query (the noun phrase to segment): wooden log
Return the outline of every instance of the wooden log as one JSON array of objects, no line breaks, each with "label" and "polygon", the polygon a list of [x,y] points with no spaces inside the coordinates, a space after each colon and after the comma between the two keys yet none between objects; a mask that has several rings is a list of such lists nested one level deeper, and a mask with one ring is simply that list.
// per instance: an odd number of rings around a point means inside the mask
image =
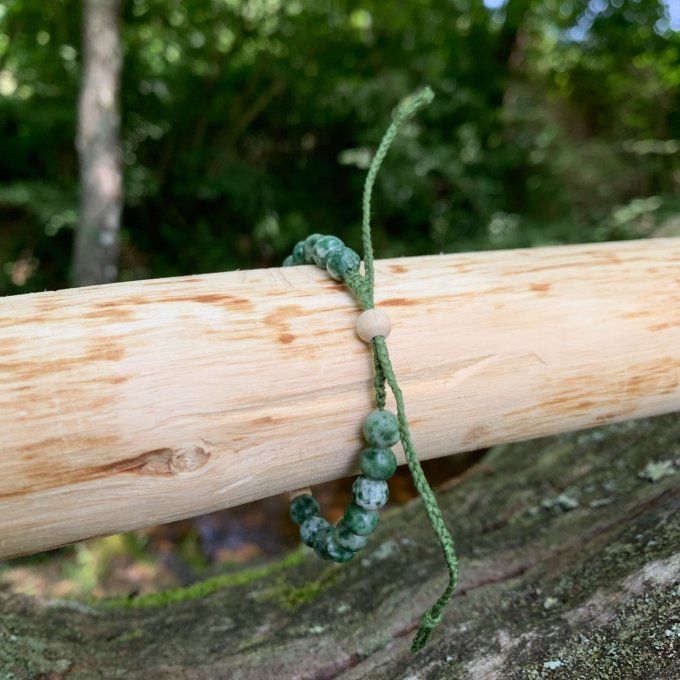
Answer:
[{"label": "wooden log", "polygon": [[0,590],[0,677],[94,680],[102,678],[215,680],[284,680],[445,678],[449,680],[620,678],[630,680],[679,678],[677,585],[680,580],[680,526],[677,520],[680,473],[672,458],[680,456],[680,418],[664,416],[496,448],[439,497],[446,521],[452,527],[461,558],[461,586],[425,649],[415,656],[408,650],[420,616],[446,583],[446,569],[419,500],[385,513],[365,552],[346,565],[331,565],[304,548],[272,563],[224,574],[179,589],[102,603],[43,601]]},{"label": "wooden log", "polygon": [[[356,470],[362,418],[371,408],[371,360],[367,348],[354,334],[357,307],[343,289],[314,267],[306,266],[134,282],[0,299],[1,395],[0,556],[16,556],[94,536],[182,518],[351,474]],[[416,447],[423,458],[680,409],[680,239],[667,239],[386,260],[376,263],[377,303],[390,312],[394,328],[388,342],[406,398]]]}]

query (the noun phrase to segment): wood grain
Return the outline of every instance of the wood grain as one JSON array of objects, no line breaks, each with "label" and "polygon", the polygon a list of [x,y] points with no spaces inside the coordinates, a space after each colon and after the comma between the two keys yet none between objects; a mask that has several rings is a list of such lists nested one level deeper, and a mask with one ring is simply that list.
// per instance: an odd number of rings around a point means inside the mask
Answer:
[{"label": "wood grain", "polygon": [[[362,419],[371,407],[371,360],[366,346],[355,335],[356,306],[344,289],[314,267],[303,266],[144,281],[4,298],[0,302],[0,410],[3,426],[0,442],[0,556],[16,556],[99,535],[187,517],[351,474],[356,471]],[[669,239],[385,260],[376,264],[376,301],[392,316],[393,328],[388,344],[406,400],[416,446],[422,459],[626,419],[680,410],[680,239]]]}]

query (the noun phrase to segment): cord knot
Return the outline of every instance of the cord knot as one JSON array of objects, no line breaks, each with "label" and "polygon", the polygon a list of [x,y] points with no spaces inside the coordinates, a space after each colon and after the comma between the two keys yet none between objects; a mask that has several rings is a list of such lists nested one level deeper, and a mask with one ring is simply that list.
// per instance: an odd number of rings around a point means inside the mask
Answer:
[{"label": "cord knot", "polygon": [[435,614],[430,610],[427,610],[423,615],[421,619],[421,626],[425,628],[434,629],[442,620],[443,616],[442,612]]},{"label": "cord knot", "polygon": [[433,629],[441,622],[443,617],[441,611],[435,613],[431,610],[427,610],[421,617],[420,625],[412,643],[411,650],[415,654],[424,647],[428,640]]}]

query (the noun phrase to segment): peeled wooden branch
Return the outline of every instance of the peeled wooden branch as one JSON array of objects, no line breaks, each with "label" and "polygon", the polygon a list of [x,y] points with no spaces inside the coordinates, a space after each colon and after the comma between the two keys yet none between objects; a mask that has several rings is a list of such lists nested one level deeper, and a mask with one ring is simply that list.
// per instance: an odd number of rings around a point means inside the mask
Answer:
[{"label": "peeled wooden branch", "polygon": [[[347,293],[316,268],[305,266],[136,282],[0,299],[1,412],[0,557],[23,554],[98,535],[191,516],[354,473],[361,444],[360,422],[371,407],[371,364],[369,352],[353,331],[357,308]],[[680,409],[680,238],[388,260],[376,263],[377,303],[390,312],[394,328],[388,342],[407,403],[415,444],[423,459],[499,443]]]}]

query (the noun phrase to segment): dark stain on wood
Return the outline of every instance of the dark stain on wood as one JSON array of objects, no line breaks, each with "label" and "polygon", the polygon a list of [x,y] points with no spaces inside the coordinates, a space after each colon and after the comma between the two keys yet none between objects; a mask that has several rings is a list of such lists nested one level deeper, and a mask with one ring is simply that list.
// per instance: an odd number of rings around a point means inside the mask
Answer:
[{"label": "dark stain on wood", "polygon": [[14,328],[21,325],[28,324],[41,324],[45,323],[44,317],[36,316],[37,317],[28,316],[26,317],[10,317],[0,318],[0,328]]},{"label": "dark stain on wood", "polygon": [[[560,382],[560,391],[536,405],[536,409],[546,415],[570,413],[581,414],[590,412],[600,407],[617,408],[616,412],[594,417],[594,422],[604,422],[613,418],[619,419],[634,416],[639,400],[655,395],[673,394],[680,385],[680,361],[671,357],[663,357],[629,367],[627,376],[613,376],[607,381],[593,383],[592,377],[586,376],[578,376]],[[526,408],[507,412],[507,417],[526,412]]]},{"label": "dark stain on wood", "polygon": [[539,294],[540,295],[544,295],[548,293],[551,288],[551,284],[547,282],[541,283],[534,283],[530,284],[530,290]]},{"label": "dark stain on wood", "polygon": [[263,318],[266,326],[274,330],[277,336],[278,342],[283,345],[291,345],[297,336],[291,330],[290,324],[291,320],[300,318],[303,309],[299,305],[291,304],[283,305],[275,309]]},{"label": "dark stain on wood", "polygon": [[290,320],[301,316],[304,311],[301,306],[294,304],[287,304],[277,308],[264,317],[264,322],[267,326],[278,329],[284,327],[287,331]]},{"label": "dark stain on wood", "polygon": [[487,437],[491,432],[489,426],[481,424],[471,428],[462,438],[462,444],[465,446],[476,444],[485,437]]},{"label": "dark stain on wood", "polygon": [[654,316],[658,314],[657,310],[641,309],[621,314],[621,318],[632,319]]},{"label": "dark stain on wood", "polygon": [[132,308],[141,305],[156,304],[179,303],[186,302],[211,305],[219,307],[225,307],[228,309],[238,309],[244,311],[249,311],[253,309],[253,304],[249,299],[225,293],[198,293],[196,294],[189,294],[162,296],[161,297],[143,296],[127,299],[126,304]]},{"label": "dark stain on wood", "polygon": [[635,374],[626,379],[623,388],[626,397],[636,397],[651,394],[671,394],[678,388],[680,380],[678,369],[680,365],[680,361],[671,357],[667,357],[639,364],[636,368]]},{"label": "dark stain on wood", "polygon": [[13,338],[0,338],[0,353],[4,355],[12,354],[16,352],[16,348],[20,345],[20,340]]},{"label": "dark stain on wood", "polygon": [[398,298],[389,298],[384,300],[379,303],[379,306],[410,306],[415,305],[420,303],[420,301],[415,299],[409,299],[400,297]]},{"label": "dark stain on wood", "polygon": [[605,424],[616,420],[616,419],[624,417],[625,414],[620,413],[622,412],[612,411],[614,412],[610,412],[598,415],[595,420],[599,424]]},{"label": "dark stain on wood", "polygon": [[[17,452],[35,452],[49,459],[49,453],[61,455],[68,442],[62,437],[56,436],[44,439],[40,441],[31,443],[17,448]],[[118,437],[112,435],[93,438],[84,438],[78,440],[78,446],[81,450],[86,449],[102,448],[113,445],[118,441]]]},{"label": "dark stain on wood", "polygon": [[535,267],[518,269],[516,273],[521,274],[526,274],[539,272],[559,269],[579,267],[583,267],[584,263],[581,261],[579,262],[565,262],[557,264],[549,265],[543,265]]},{"label": "dark stain on wood", "polygon": [[493,288],[477,291],[470,291],[447,294],[443,292],[439,295],[426,296],[415,298],[396,297],[378,301],[376,306],[382,307],[387,306],[400,307],[434,305],[441,305],[445,303],[456,302],[472,298],[481,298],[487,295],[494,295],[502,293],[512,293],[517,292],[519,288],[511,286],[499,286]]},{"label": "dark stain on wood", "polygon": [[89,351],[79,356],[27,361],[8,362],[0,364],[0,373],[4,372],[12,375],[12,380],[31,380],[48,373],[59,373],[86,366],[95,362],[118,362],[126,355],[123,347],[108,343],[104,344],[100,341],[96,340],[91,343]]},{"label": "dark stain on wood", "polygon": [[92,343],[90,351],[84,356],[83,361],[86,363],[101,361],[119,361],[124,357],[125,353],[124,347],[109,345],[101,346],[99,342],[96,341]]},{"label": "dark stain on wood", "polygon": [[127,381],[129,378],[125,376],[114,376],[102,379],[102,382],[113,385],[120,384]]},{"label": "dark stain on wood", "polygon": [[276,417],[270,416],[263,416],[255,418],[251,422],[252,426],[256,427],[275,424],[280,421],[275,418]]},{"label": "dark stain on wood", "polygon": [[125,322],[130,321],[135,317],[131,309],[114,302],[107,302],[105,303],[99,303],[95,305],[93,310],[84,313],[85,318],[101,319],[113,322]]},{"label": "dark stain on wood", "polygon": [[470,271],[475,269],[475,265],[471,263],[467,262],[468,263],[462,262],[454,262],[449,264],[447,268],[453,269],[456,273],[461,274],[467,273]]},{"label": "dark stain on wood", "polygon": [[395,274],[400,274],[405,273],[409,270],[408,269],[405,265],[399,264],[392,264],[388,266],[389,271]]}]

